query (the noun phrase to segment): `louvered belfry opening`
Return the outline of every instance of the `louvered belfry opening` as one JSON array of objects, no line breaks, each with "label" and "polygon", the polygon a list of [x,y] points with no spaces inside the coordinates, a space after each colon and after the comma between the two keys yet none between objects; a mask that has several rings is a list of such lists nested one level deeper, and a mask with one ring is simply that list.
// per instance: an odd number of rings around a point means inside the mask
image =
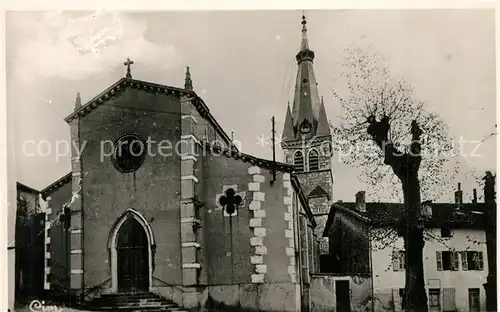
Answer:
[{"label": "louvered belfry opening", "polygon": [[304,156],[302,152],[301,151],[297,151],[294,155],[293,163],[296,170],[300,172],[304,171]]},{"label": "louvered belfry opening", "polygon": [[314,149],[309,152],[309,171],[319,170],[319,156],[318,152]]}]

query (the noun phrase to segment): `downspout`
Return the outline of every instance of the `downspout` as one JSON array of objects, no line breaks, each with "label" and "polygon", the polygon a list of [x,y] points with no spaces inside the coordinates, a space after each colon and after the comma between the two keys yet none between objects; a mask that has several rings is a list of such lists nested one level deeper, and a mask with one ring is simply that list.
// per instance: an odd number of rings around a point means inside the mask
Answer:
[{"label": "downspout", "polygon": [[374,287],[373,267],[372,247],[372,241],[371,236],[372,228],[370,224],[368,226],[369,249],[369,253],[370,269],[371,283],[372,311],[373,312],[375,312],[375,308]]},{"label": "downspout", "polygon": [[296,203],[292,207],[293,220],[297,220],[294,223],[294,239],[299,253],[295,252],[296,262],[296,267],[297,281],[300,287],[300,304],[299,311],[303,310],[302,309],[302,305],[304,298],[304,290],[302,272],[302,262],[301,251],[302,249],[300,235],[299,237],[300,230],[300,226],[301,222],[300,219],[300,215],[298,212],[299,199],[297,193],[294,192],[293,195],[295,197],[292,201],[292,203]]}]

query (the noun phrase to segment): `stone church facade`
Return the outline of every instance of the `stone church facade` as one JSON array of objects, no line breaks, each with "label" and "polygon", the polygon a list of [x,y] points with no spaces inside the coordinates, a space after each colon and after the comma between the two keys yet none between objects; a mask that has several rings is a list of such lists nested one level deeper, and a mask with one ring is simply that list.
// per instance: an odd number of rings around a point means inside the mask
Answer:
[{"label": "stone church facade", "polygon": [[79,93],[76,98],[75,111],[65,119],[70,127],[73,150],[71,172],[42,191],[52,223],[46,230],[46,289],[54,294],[66,293],[82,302],[89,302],[107,294],[151,292],[168,299],[187,310],[202,310],[211,305],[230,308],[264,311],[309,311],[309,275],[319,270],[320,239],[331,200],[332,177],[330,169],[331,140],[323,102],[319,99],[312,64],[314,53],[308,47],[304,18],[302,46],[297,58],[299,67],[293,112],[288,107],[282,145],[288,164],[261,159],[240,152],[214,118],[204,101],[195,93],[188,67],[184,89],[133,79],[130,71],[131,60],[126,61],[127,75],[82,106]]}]

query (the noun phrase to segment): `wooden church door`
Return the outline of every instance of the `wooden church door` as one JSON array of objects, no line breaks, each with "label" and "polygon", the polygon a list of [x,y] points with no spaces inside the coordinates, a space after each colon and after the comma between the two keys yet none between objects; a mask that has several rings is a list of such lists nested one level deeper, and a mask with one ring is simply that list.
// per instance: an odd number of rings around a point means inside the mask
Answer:
[{"label": "wooden church door", "polygon": [[148,239],[145,230],[135,218],[129,217],[120,228],[118,235],[117,250],[117,258],[118,292],[135,292],[148,291],[149,283]]}]

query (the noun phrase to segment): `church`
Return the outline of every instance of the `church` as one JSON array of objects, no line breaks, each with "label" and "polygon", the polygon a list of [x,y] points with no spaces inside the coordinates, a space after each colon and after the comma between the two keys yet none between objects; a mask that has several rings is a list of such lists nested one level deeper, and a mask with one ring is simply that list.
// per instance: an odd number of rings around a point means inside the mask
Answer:
[{"label": "church", "polygon": [[183,88],[167,86],[132,78],[131,59],[126,61],[127,74],[83,105],[79,93],[76,98],[74,112],[65,118],[70,130],[72,143],[71,172],[40,192],[46,206],[44,289],[54,296],[66,294],[83,305],[112,309],[125,302],[129,306],[163,298],[168,304],[184,310],[310,311],[309,285],[310,273],[324,271],[328,266],[328,240],[322,236],[332,199],[333,179],[331,169],[331,135],[323,101],[319,94],[313,66],[314,52],[309,48],[305,16],[302,20],[302,40],[296,58],[298,65],[293,107],[287,107],[281,145],[285,155],[285,163],[262,159],[241,152],[232,143],[231,139],[211,114],[208,106],[194,90],[190,71],[188,66]]}]

